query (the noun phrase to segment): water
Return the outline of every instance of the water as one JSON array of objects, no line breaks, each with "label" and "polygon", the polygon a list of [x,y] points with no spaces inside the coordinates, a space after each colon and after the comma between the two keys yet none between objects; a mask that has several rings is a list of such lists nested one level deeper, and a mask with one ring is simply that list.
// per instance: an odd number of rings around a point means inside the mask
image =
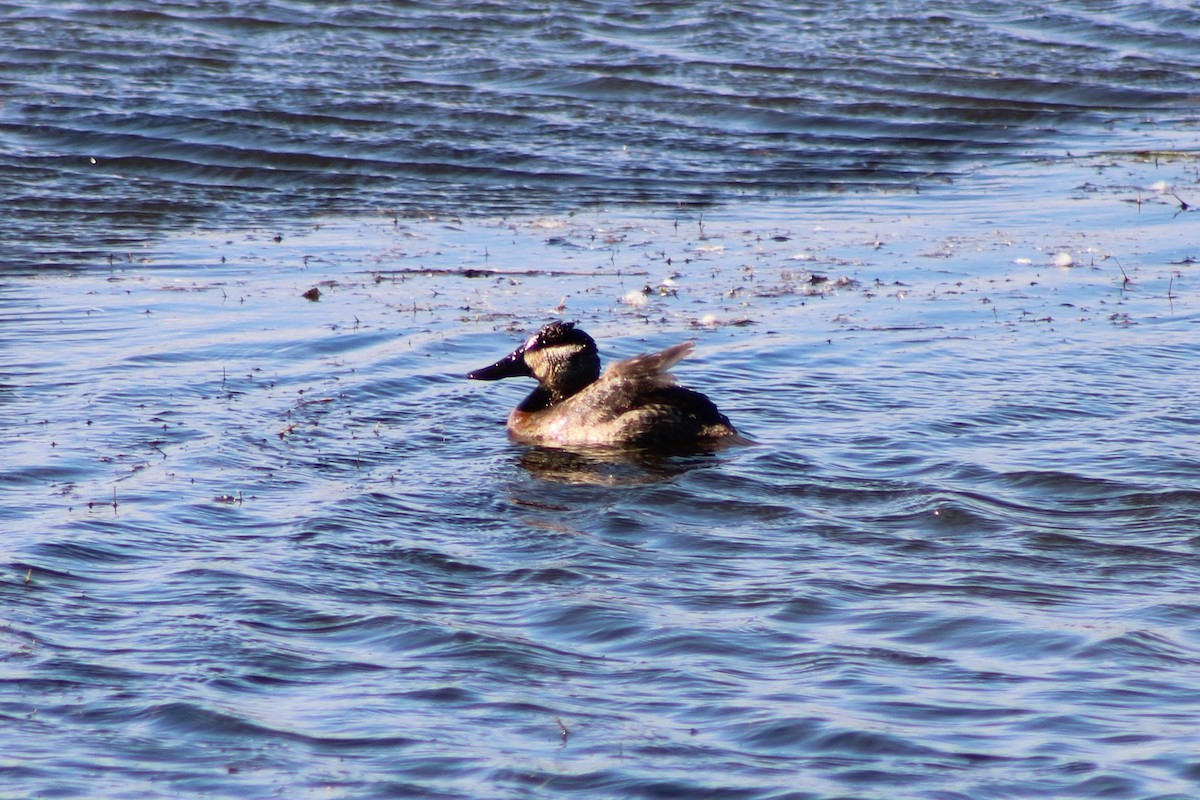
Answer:
[{"label": "water", "polygon": [[[1197,225],[1190,5],[850,5],[796,13],[766,2],[743,10],[587,4],[563,10],[257,4],[201,7],[118,4],[4,7],[4,79],[17,86],[0,112],[3,263],[0,280],[0,797],[860,798],[1190,798],[1197,795],[1200,638]],[[529,386],[464,380],[553,317],[579,320],[609,360],[695,338],[697,349],[675,372],[711,397],[757,444],[693,456],[588,455],[510,445],[502,421]],[[803,54],[804,81],[780,63]]]},{"label": "water", "polygon": [[9,262],[71,262],[178,228],[249,221],[285,227],[298,216],[383,208],[460,213],[526,213],[617,202],[707,204],[738,198],[807,197],[814,192],[930,188],[984,161],[1093,151],[1195,121],[1200,17],[1193,4],[1156,2],[826,2],[798,12],[791,3],[571,3],[512,8],[504,4],[244,2],[202,3],[119,1],[97,4],[7,2],[0,6],[0,143],[0,184]]}]

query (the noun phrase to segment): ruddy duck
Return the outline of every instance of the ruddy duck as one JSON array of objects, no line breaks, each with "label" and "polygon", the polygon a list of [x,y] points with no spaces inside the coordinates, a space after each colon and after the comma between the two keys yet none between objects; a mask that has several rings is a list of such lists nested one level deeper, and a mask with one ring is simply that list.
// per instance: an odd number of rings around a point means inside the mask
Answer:
[{"label": "ruddy duck", "polygon": [[657,353],[640,355],[611,364],[602,376],[595,340],[572,323],[553,322],[546,325],[509,355],[492,365],[467,374],[469,379],[490,381],[510,377],[534,377],[539,386],[512,411],[507,424],[510,437],[521,443],[557,445],[633,445],[667,447],[689,446],[738,436],[734,427],[705,395],[677,384],[667,371],[694,349],[691,342],[680,343]]}]

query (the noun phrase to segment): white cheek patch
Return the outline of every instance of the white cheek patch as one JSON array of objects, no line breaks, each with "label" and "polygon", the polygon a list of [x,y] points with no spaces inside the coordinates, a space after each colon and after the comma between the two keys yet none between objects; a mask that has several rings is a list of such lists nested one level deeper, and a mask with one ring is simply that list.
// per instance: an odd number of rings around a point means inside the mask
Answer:
[{"label": "white cheek patch", "polygon": [[528,351],[524,354],[525,362],[539,379],[548,379],[553,382],[555,378],[563,376],[574,358],[584,349],[581,345],[567,344],[561,344],[548,347],[542,346]]},{"label": "white cheek patch", "polygon": [[584,349],[582,345],[571,344],[565,345],[556,345],[550,348],[543,348],[547,358],[556,362],[568,362]]}]

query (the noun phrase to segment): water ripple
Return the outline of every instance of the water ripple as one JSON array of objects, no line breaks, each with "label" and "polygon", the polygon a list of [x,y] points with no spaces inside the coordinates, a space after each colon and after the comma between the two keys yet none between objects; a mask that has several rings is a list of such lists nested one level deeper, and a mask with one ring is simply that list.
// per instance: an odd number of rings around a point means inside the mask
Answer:
[{"label": "water ripple", "polygon": [[561,207],[565,191],[572,207],[598,202],[711,203],[749,195],[768,197],[867,187],[909,188],[945,178],[979,161],[1062,150],[1065,135],[1098,144],[1128,120],[1178,119],[1194,111],[1195,48],[1184,32],[1196,25],[1195,10],[1137,3],[1117,6],[965,3],[941,9],[899,1],[805,10],[770,1],[736,9],[694,5],[584,3],[569,9],[507,9],[485,4],[368,9],[301,2],[242,4],[216,9],[128,0],[97,13],[16,3],[0,33],[0,76],[12,89],[0,129],[15,147],[0,162],[6,216],[50,263],[130,247],[163,226],[377,207],[516,212]]},{"label": "water ripple", "polygon": [[[597,212],[484,221],[392,215],[323,219],[301,231],[251,227],[187,235],[75,269],[4,272],[0,448],[0,715],[6,726],[0,773],[23,796],[668,797],[1191,797],[1197,775],[1190,743],[1200,711],[1197,545],[1194,240],[1189,213],[1149,187],[1163,180],[1194,187],[1194,161],[1103,157],[1008,168],[937,196],[834,197],[741,216]],[[844,9],[814,10],[587,5],[583,11],[369,9],[262,3],[241,23],[220,11],[116,4],[88,25],[47,28],[56,44],[136,26],[147,41],[179,33],[189,47],[227,50],[238,35],[254,40],[289,87],[312,80],[294,67],[308,47],[317,73],[351,35],[384,50],[414,13],[456,14],[478,42],[496,19],[512,25],[513,38],[465,55],[440,34],[357,67],[377,81],[406,61],[413,93],[443,87],[423,104],[508,133],[543,125],[569,135],[578,92],[607,128],[538,170],[598,159],[635,124],[677,124],[713,137],[693,152],[652,154],[667,170],[719,148],[722,126],[755,138],[797,114],[771,88],[790,71],[777,49],[812,40],[829,15],[831,41],[851,42]],[[711,394],[756,444],[674,455],[520,448],[506,440],[503,420],[529,386],[469,384],[463,377],[560,313],[587,326],[609,360],[695,338],[678,377]],[[351,81],[341,106],[284,113],[256,97],[181,123],[178,109],[139,107],[127,129],[114,98],[77,92],[105,146],[174,147],[194,135],[204,156],[290,164],[288,136],[328,136],[312,156],[352,173],[398,157],[379,142],[388,99]],[[1066,47],[1086,73],[1094,26],[1123,28],[1123,48],[1143,47],[1172,8],[1126,5],[1038,11],[1077,37]],[[908,19],[885,4],[896,30],[968,33],[982,23],[1037,31],[1030,7],[926,9]],[[821,114],[843,102],[866,122],[890,114],[885,97],[863,104],[858,82],[826,74]],[[731,64],[723,36],[757,30],[764,16],[801,37],[755,43],[761,58]],[[117,84],[135,60],[92,38],[72,45],[102,62],[92,80]],[[450,140],[436,152],[452,160],[530,148],[518,133],[501,146]],[[537,101],[527,110],[470,108],[509,79]],[[744,81],[767,113],[722,123]],[[130,212],[121,199],[169,185],[141,175],[95,214]],[[959,48],[974,70],[1004,57],[967,36]],[[913,40],[911,58],[953,62],[941,41]],[[909,60],[912,93],[936,89],[930,68]],[[617,72],[596,55],[615,50],[647,61]],[[78,20],[73,10],[28,11],[28,20]],[[868,73],[901,58],[895,48],[861,64]],[[175,186],[171,204],[214,197]],[[980,72],[955,95],[986,96]],[[852,136],[855,123],[833,113],[829,129]],[[662,16],[675,34],[666,42],[647,21]],[[519,70],[507,63],[517,42],[529,57]],[[215,183],[238,177],[211,164]],[[565,57],[596,62],[554,70]],[[1057,264],[1069,246],[1079,265]]]}]

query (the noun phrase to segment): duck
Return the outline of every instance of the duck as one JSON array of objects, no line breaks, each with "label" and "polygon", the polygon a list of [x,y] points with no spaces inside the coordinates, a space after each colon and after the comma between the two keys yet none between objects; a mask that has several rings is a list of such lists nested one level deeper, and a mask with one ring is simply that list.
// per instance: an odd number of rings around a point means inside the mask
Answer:
[{"label": "duck", "polygon": [[668,371],[694,350],[693,341],[677,344],[655,353],[642,354],[613,363],[602,373],[596,341],[573,322],[555,321],[542,327],[508,355],[493,364],[469,373],[467,379],[485,381],[516,377],[536,378],[538,385],[511,413],[507,422],[508,436],[517,443],[550,446],[604,445],[684,448],[740,438],[735,428],[706,395],[680,385]]}]

